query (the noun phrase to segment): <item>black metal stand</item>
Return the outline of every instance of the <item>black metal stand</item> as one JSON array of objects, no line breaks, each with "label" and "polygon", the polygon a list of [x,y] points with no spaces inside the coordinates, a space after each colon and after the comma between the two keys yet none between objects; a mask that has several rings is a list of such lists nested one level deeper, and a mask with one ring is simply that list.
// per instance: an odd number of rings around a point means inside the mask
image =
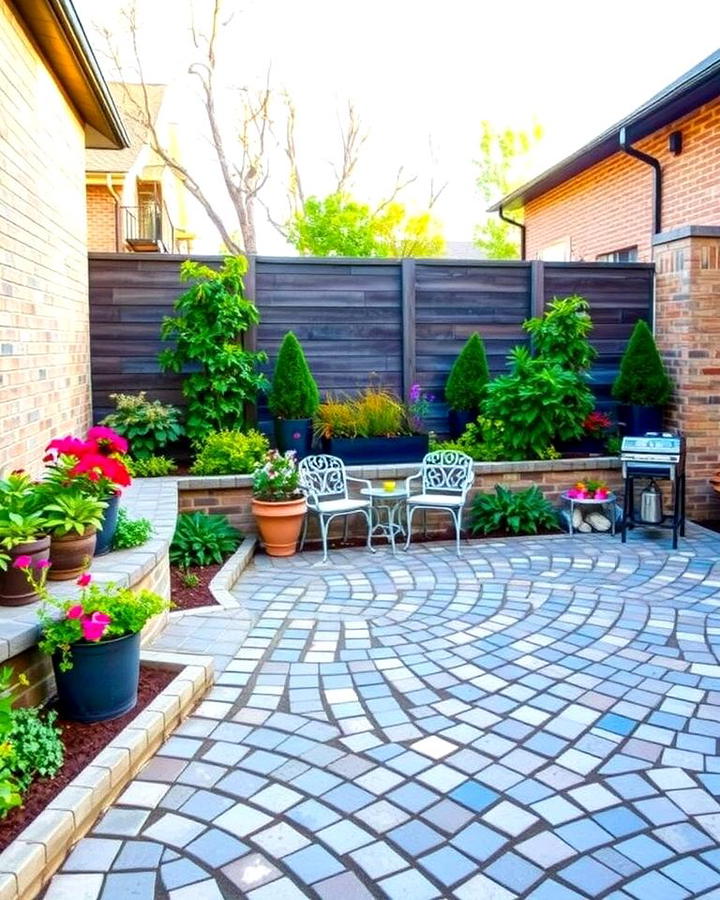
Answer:
[{"label": "black metal stand", "polygon": [[[675,479],[669,479],[666,469],[659,468],[655,471],[649,469],[633,472],[628,468],[624,484],[625,488],[621,529],[621,542],[626,543],[627,528],[645,527],[671,528],[673,533],[672,548],[677,550],[678,542],[678,535],[685,537],[685,473],[677,472]],[[651,479],[669,481],[673,487],[673,510],[671,514],[665,515],[661,523],[647,523],[635,518],[635,511],[634,488],[636,479],[649,480]]]}]

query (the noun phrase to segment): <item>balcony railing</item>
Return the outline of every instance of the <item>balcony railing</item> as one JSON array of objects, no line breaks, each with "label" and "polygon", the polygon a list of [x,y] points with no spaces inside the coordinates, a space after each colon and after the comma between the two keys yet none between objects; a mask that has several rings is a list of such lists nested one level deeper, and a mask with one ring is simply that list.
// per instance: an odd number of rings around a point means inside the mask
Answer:
[{"label": "balcony railing", "polygon": [[131,249],[138,251],[165,252],[176,252],[175,237],[175,229],[169,216],[167,208],[164,203],[152,202],[134,207],[123,207],[124,240]]}]

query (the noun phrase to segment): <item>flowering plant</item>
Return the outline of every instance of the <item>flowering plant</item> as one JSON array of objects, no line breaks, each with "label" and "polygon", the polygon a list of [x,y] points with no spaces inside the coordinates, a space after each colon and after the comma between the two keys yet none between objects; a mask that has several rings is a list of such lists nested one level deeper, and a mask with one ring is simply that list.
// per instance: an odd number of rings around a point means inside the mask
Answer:
[{"label": "flowering plant", "polygon": [[582,426],[586,435],[595,438],[601,438],[605,437],[607,433],[613,426],[612,420],[605,414],[597,410],[590,413],[585,419]]},{"label": "flowering plant", "polygon": [[605,482],[596,480],[589,479],[585,482],[577,482],[574,486],[566,492],[568,498],[581,500],[586,499],[604,500],[608,498],[609,492],[609,488]]},{"label": "flowering plant", "polygon": [[130,485],[131,479],[128,469],[123,459],[128,449],[127,441],[110,428],[103,426],[94,426],[88,430],[85,441],[69,436],[51,441],[46,448],[47,453],[43,460],[50,465],[42,486],[45,493],[54,496],[71,487],[88,496],[106,498],[119,492],[120,488]]},{"label": "flowering plant", "polygon": [[[21,570],[44,603],[38,613],[42,630],[42,637],[38,645],[41,651],[50,655],[59,654],[59,666],[62,671],[70,670],[73,664],[71,650],[73,643],[95,643],[139,632],[150,618],[168,609],[171,603],[156,593],[143,589],[136,591],[113,583],[96,584],[89,573],[84,573],[76,580],[81,589],[80,597],[61,601],[51,596],[46,583],[50,560],[40,560],[33,568],[31,556],[18,556],[12,565]],[[60,617],[53,613],[53,609],[60,611]]]},{"label": "flowering plant", "polygon": [[410,388],[408,395],[407,409],[411,425],[415,431],[420,431],[423,427],[423,420],[429,415],[430,409],[430,405],[435,399],[434,395],[422,392],[420,384],[414,383]]},{"label": "flowering plant", "polygon": [[271,502],[282,502],[297,499],[301,494],[299,487],[299,475],[297,467],[295,451],[287,451],[284,455],[275,450],[269,450],[264,465],[254,472],[252,485],[254,497],[260,500]]}]

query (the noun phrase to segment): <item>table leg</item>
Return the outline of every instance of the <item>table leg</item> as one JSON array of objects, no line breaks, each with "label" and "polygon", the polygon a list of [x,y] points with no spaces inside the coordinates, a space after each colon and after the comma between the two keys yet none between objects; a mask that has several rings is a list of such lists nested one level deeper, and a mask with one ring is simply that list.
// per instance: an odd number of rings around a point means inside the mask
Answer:
[{"label": "table leg", "polygon": [[389,536],[391,545],[392,553],[394,557],[396,556],[395,533],[395,524],[394,520],[395,512],[397,508],[397,504],[388,504],[387,509],[387,515]]},{"label": "table leg", "polygon": [[574,536],[574,506],[575,502],[572,498],[568,500],[570,505],[569,522],[569,534]]}]

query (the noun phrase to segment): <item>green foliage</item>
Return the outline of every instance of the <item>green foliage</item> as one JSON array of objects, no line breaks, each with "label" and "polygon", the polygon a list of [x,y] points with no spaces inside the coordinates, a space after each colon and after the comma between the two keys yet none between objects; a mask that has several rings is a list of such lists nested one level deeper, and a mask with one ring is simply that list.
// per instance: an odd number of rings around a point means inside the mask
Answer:
[{"label": "green foliage", "polygon": [[526,490],[514,492],[498,484],[494,494],[479,493],[475,495],[470,512],[470,529],[473,534],[505,531],[515,534],[536,534],[541,529],[557,528],[557,514],[550,503],[535,484]]},{"label": "green foliage", "polygon": [[200,580],[199,576],[184,569],[181,569],[181,580],[183,585],[188,588],[194,588],[200,585]]},{"label": "green foliage", "polygon": [[170,560],[173,564],[186,568],[192,566],[203,566],[221,562],[236,549],[242,539],[240,532],[230,524],[224,515],[210,515],[200,512],[181,514],[178,518],[169,553]]},{"label": "green foliage", "polygon": [[564,298],[553,298],[544,314],[524,322],[523,327],[531,336],[536,355],[552,363],[557,363],[567,369],[579,372],[586,372],[597,355],[597,351],[589,343],[588,336],[593,327],[589,312],[589,303],[577,294]]},{"label": "green foliage", "polygon": [[147,518],[131,519],[125,509],[121,507],[118,512],[117,525],[112,544],[112,550],[118,550],[129,549],[147,543],[155,529],[152,524]]},{"label": "green foliage", "polygon": [[58,714],[54,711],[49,711],[43,718],[37,708],[20,708],[13,711],[10,738],[13,746],[12,767],[20,788],[24,792],[37,777],[54,777],[63,765],[64,759],[64,748],[61,738],[61,730],[54,725]]},{"label": "green foliage", "polygon": [[312,418],[318,407],[320,400],[318,388],[309,368],[301,345],[294,333],[290,331],[285,334],[277,356],[271,389],[268,395],[268,407],[274,416],[283,419],[303,419]]},{"label": "green foliage", "polygon": [[644,319],[639,319],[636,323],[620,364],[620,370],[612,388],[612,396],[623,404],[643,406],[662,406],[668,401],[672,393],[672,383],[667,374],[650,329]]},{"label": "green foliage", "polygon": [[255,429],[245,433],[238,431],[222,431],[209,434],[202,444],[191,469],[192,475],[251,474],[264,461],[269,445],[267,438]]},{"label": "green foliage", "polygon": [[56,536],[64,536],[74,531],[81,536],[90,527],[98,529],[102,526],[102,512],[107,506],[107,502],[95,497],[86,496],[79,492],[68,489],[67,493],[58,495],[45,506],[45,522],[49,531]]},{"label": "green foliage", "polygon": [[[531,150],[542,138],[542,128],[537,124],[529,131],[508,129],[495,131],[487,120],[481,123],[480,156],[476,163],[478,167],[477,186],[485,203],[491,203],[508,194],[525,179],[520,169],[526,164]],[[475,229],[475,244],[488,259],[506,259],[519,258],[520,235],[517,227],[501,220],[494,213]],[[522,210],[512,210],[510,217],[522,222]]]},{"label": "green foliage", "polygon": [[175,303],[176,316],[164,318],[161,333],[162,339],[175,341],[175,347],[160,351],[159,360],[163,371],[188,372],[183,381],[183,393],[188,402],[187,433],[194,442],[214,431],[241,429],[244,421],[244,402],[254,400],[258,391],[267,387],[266,379],[257,370],[257,365],[267,359],[264,353],[244,350],[241,335],[260,320],[254,302],[245,298],[242,277],[248,268],[244,257],[227,257],[218,271],[188,260],[181,265],[180,280],[194,283]]},{"label": "green foliage", "polygon": [[11,809],[22,804],[21,787],[13,767],[14,748],[10,738],[13,724],[12,695],[16,686],[12,684],[12,667],[4,666],[0,671],[0,818],[4,818]]},{"label": "green foliage", "polygon": [[582,436],[582,422],[594,406],[594,398],[578,373],[564,369],[557,363],[550,363],[541,358],[532,358],[525,348],[516,347],[509,356],[511,371],[488,384],[482,407],[482,415],[489,420],[502,422],[504,430],[503,440],[509,461],[547,457],[548,448],[558,441],[572,440]]},{"label": "green foliage", "polygon": [[177,466],[173,460],[164,456],[151,456],[143,459],[127,459],[126,462],[127,467],[133,477],[161,477],[173,474],[176,470]]},{"label": "green foliage", "polygon": [[180,420],[180,412],[176,407],[162,403],[158,400],[148,401],[144,391],[136,395],[116,394],[109,395],[116,403],[116,411],[106,416],[100,423],[111,427],[129,442],[129,451],[135,459],[147,459],[161,453],[163,449],[180,438],[184,433]]},{"label": "green foliage", "polygon": [[313,423],[314,432],[321,437],[365,437],[406,435],[413,433],[407,407],[402,401],[390,392],[378,386],[373,385],[367,388],[355,397],[342,400],[330,397],[320,404]]},{"label": "green foliage", "polygon": [[452,366],[445,387],[445,398],[450,408],[455,410],[477,412],[485,392],[485,388],[490,378],[486,354],[484,344],[479,334],[475,331],[468,339]]},{"label": "green foliage", "polygon": [[613,434],[608,437],[606,444],[606,453],[610,456],[616,456],[620,454],[621,450],[622,438],[618,434]]},{"label": "green foliage", "polygon": [[306,200],[302,211],[296,214],[290,223],[288,240],[301,254],[324,257],[344,256],[351,257],[437,257],[444,252],[445,242],[438,225],[428,211],[410,215],[402,204],[394,202],[384,204],[375,213],[366,205],[358,203],[345,193],[334,193],[322,199],[311,197]]},{"label": "green foliage", "polygon": [[[6,479],[0,479],[0,548],[11,549],[20,544],[34,541],[47,532],[47,525],[42,508],[43,503],[42,494],[26,472],[18,470],[9,474]],[[4,567],[0,563],[0,571]]]},{"label": "green foliage", "polygon": [[253,473],[253,496],[257,499],[268,502],[284,502],[299,498],[301,494],[299,487],[299,474],[294,452],[289,450],[284,455],[275,450],[269,450],[266,458],[265,463]]}]

